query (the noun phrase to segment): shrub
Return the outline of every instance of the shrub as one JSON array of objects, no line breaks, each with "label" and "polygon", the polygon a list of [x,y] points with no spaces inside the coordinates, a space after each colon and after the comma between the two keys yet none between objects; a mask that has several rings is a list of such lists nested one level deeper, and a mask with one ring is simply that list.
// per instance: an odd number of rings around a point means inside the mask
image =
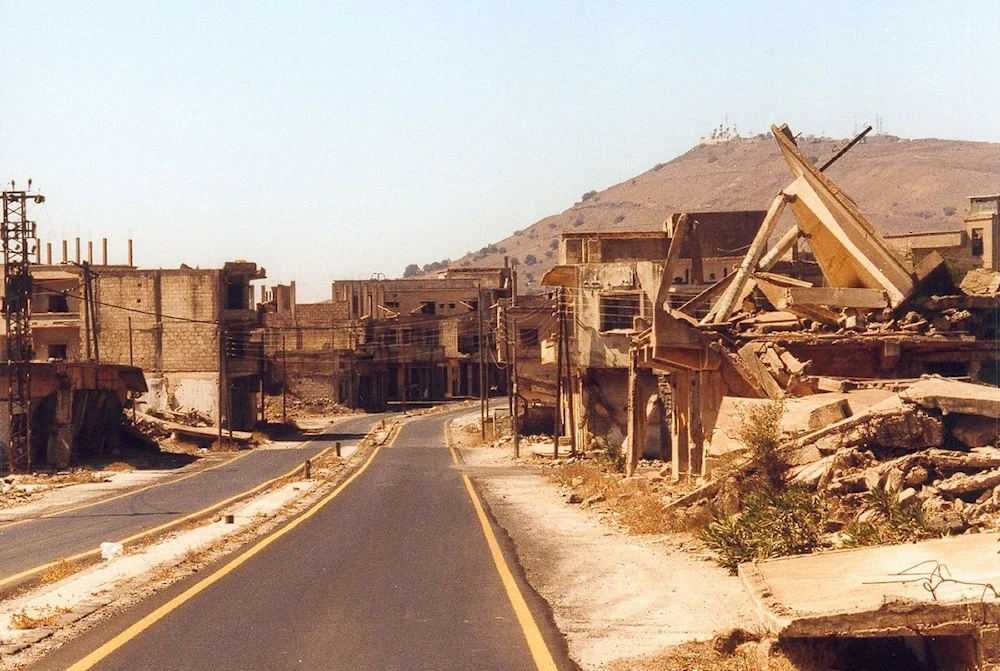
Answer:
[{"label": "shrub", "polygon": [[809,553],[819,545],[826,517],[822,499],[801,487],[792,487],[782,490],[760,487],[750,492],[745,498],[743,511],[735,515],[714,511],[710,522],[698,532],[699,538],[718,554],[718,563],[734,573],[740,563],[788,555]]},{"label": "shrub", "polygon": [[421,272],[420,267],[416,264],[409,264],[405,269],[403,273],[403,278],[408,278],[417,275]]},{"label": "shrub", "polygon": [[625,219],[625,215],[619,215],[616,216],[613,222],[614,223],[619,223]]},{"label": "shrub", "polygon": [[957,211],[955,207],[951,206],[947,206],[943,208],[943,212],[945,216],[954,216]]},{"label": "shrub", "polygon": [[750,460],[748,466],[750,474],[748,481],[751,487],[764,486],[773,489],[781,489],[784,485],[783,476],[787,467],[781,459],[778,450],[781,440],[781,431],[780,424],[784,409],[783,403],[775,401],[767,404],[750,406],[739,413],[740,427],[736,437],[749,451]]},{"label": "shrub", "polygon": [[597,195],[598,192],[596,190],[592,190],[583,194],[581,198],[581,202],[584,202]]},{"label": "shrub", "polygon": [[893,489],[874,488],[865,494],[865,510],[871,517],[865,521],[855,521],[845,528],[846,539],[844,545],[848,547],[857,547],[910,542],[937,535],[925,525],[922,508],[919,504],[904,505],[899,503],[897,490]]},{"label": "shrub", "polygon": [[555,238],[550,241],[549,246],[550,250],[555,250],[559,248],[559,238]]},{"label": "shrub", "polygon": [[524,264],[528,266],[533,265],[537,263],[537,258],[532,254],[527,254],[524,259]]}]

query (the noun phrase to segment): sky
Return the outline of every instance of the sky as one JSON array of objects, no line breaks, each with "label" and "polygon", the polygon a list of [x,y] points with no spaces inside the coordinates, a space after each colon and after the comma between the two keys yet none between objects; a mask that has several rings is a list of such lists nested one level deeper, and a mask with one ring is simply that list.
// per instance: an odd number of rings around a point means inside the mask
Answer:
[{"label": "sky", "polygon": [[891,135],[1000,142],[1000,2],[933,2],[505,2],[166,1],[3,0],[0,4],[0,183],[24,187],[28,178],[47,201],[31,210],[41,241],[109,239],[111,263],[125,263],[127,238],[134,239],[134,263],[140,267],[219,266],[227,260],[245,259],[267,268],[268,285],[296,280],[299,302],[325,300],[332,280],[400,276],[406,266],[461,256],[571,206],[585,191],[604,189],[683,153],[723,122],[749,136],[786,121],[796,132],[845,138],[880,117],[883,131]]}]

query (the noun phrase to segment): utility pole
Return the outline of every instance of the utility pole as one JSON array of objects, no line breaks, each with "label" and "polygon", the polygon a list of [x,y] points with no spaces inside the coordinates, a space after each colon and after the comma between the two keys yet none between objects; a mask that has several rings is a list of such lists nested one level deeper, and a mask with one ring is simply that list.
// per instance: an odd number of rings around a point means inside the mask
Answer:
[{"label": "utility pole", "polygon": [[218,394],[218,411],[217,442],[221,448],[223,437],[223,409],[225,385],[226,351],[224,329],[220,318],[218,327],[219,353],[219,374],[217,396]]},{"label": "utility pole", "polygon": [[[131,316],[127,317],[128,331],[129,353],[129,365],[134,366],[133,330],[133,329]],[[132,401],[132,414],[133,424],[136,420],[136,406],[134,392],[129,391],[129,396]]]},{"label": "utility pole", "polygon": [[510,371],[510,380],[512,404],[511,413],[513,440],[515,458],[519,458],[520,454],[519,437],[520,439],[519,420],[518,395],[517,348],[518,344],[517,339],[518,335],[516,317],[512,315],[510,319],[513,342],[511,357],[509,361]]},{"label": "utility pole", "polygon": [[[84,282],[85,325],[87,344],[86,349],[88,361],[92,352],[95,363],[100,364],[99,343],[96,303],[93,291],[93,278],[97,275],[92,271],[90,262],[85,260],[79,265],[82,269]],[[92,339],[93,350],[91,350],[91,341]]]},{"label": "utility pole", "polygon": [[561,292],[557,296],[557,302],[555,315],[557,322],[556,349],[557,358],[556,393],[556,400],[553,421],[553,454],[554,458],[558,458],[559,454],[559,441],[562,430],[561,422],[562,402],[562,384],[563,350],[562,346],[563,334],[563,323],[561,309],[561,299],[562,297]]},{"label": "utility pole", "polygon": [[483,320],[483,292],[480,282],[477,286],[477,309],[479,349],[479,384],[481,419],[481,438],[485,441],[486,401],[486,383],[485,360],[485,350]]},{"label": "utility pole", "polygon": [[[30,363],[32,356],[32,346],[30,324],[33,283],[30,271],[30,258],[32,242],[36,240],[35,224],[27,219],[28,202],[44,203],[44,196],[16,190],[12,181],[11,190],[2,192],[2,228],[4,267],[4,299],[3,308],[7,336],[6,357],[7,361],[9,438],[6,457],[7,470],[12,472],[22,462],[27,470],[31,471],[31,388]],[[29,178],[28,189],[32,185]]]},{"label": "utility pole", "polygon": [[566,385],[568,420],[570,432],[570,448],[571,456],[577,456],[577,429],[575,419],[573,384],[572,373],[572,360],[570,346],[570,330],[567,323],[567,312],[565,302],[564,288],[560,287],[559,293],[562,337],[561,341],[564,349],[564,360],[566,376]]},{"label": "utility pole", "polygon": [[283,425],[287,424],[287,337],[285,333],[282,333],[282,423]]}]

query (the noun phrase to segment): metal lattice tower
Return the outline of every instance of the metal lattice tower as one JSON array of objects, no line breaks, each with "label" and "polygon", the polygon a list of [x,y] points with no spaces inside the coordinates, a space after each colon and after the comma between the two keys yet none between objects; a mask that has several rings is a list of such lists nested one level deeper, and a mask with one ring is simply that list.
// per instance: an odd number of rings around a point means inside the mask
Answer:
[{"label": "metal lattice tower", "polygon": [[30,324],[33,285],[30,270],[30,257],[35,237],[35,224],[27,219],[27,207],[30,200],[36,203],[44,202],[43,196],[13,189],[2,193],[3,210],[2,233],[4,260],[4,296],[3,307],[6,329],[6,351],[8,386],[9,441],[2,456],[6,470],[31,469],[31,433],[30,410],[31,403],[30,366],[32,351]]}]

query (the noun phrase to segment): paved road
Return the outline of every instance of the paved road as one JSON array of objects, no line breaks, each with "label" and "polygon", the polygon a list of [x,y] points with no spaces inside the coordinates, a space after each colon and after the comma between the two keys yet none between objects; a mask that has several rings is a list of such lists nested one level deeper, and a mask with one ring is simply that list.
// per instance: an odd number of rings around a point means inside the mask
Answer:
[{"label": "paved road", "polygon": [[96,549],[102,541],[118,541],[193,513],[234,496],[287,472],[334,442],[356,440],[385,416],[368,415],[339,422],[324,434],[300,447],[255,450],[226,464],[176,482],[168,482],[120,498],[60,514],[50,515],[5,528],[0,527],[0,580],[55,560]]},{"label": "paved road", "polygon": [[[172,669],[446,670],[450,669],[523,670],[538,668],[487,543],[487,538],[461,475],[444,444],[443,427],[448,415],[437,415],[406,424],[394,444],[381,450],[364,472],[327,503],[270,544],[204,571],[142,604],[100,624],[48,656],[35,669],[66,669],[109,641],[114,649],[93,667],[101,670]],[[508,560],[537,625],[560,668],[573,668],[564,653],[564,645],[541,600],[525,588],[518,568]],[[127,630],[135,622],[148,623],[148,628]]]}]

